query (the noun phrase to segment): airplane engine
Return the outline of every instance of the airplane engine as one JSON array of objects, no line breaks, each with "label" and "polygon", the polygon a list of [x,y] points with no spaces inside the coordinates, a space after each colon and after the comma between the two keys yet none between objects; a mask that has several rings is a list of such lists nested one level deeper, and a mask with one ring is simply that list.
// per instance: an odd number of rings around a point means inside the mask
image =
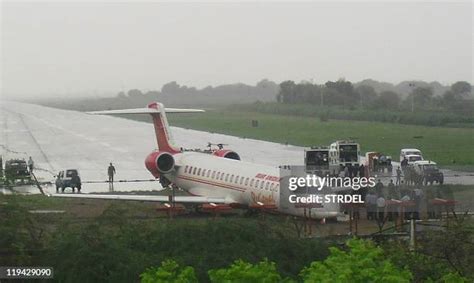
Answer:
[{"label": "airplane engine", "polygon": [[158,151],[152,153],[148,155],[145,161],[146,168],[157,178],[161,175],[159,174],[165,174],[170,172],[174,170],[175,161],[173,155],[167,152],[162,152]]},{"label": "airplane engine", "polygon": [[220,149],[213,152],[213,155],[225,158],[237,160],[241,160],[240,156],[234,151],[230,150],[222,149]]}]

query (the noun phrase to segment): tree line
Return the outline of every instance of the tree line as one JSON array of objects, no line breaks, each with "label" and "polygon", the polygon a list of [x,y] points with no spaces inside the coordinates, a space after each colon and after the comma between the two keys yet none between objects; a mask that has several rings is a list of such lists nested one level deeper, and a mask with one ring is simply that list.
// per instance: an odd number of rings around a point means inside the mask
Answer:
[{"label": "tree line", "polygon": [[322,85],[305,82],[296,83],[290,80],[280,83],[280,89],[276,97],[279,103],[288,104],[308,104],[322,106],[337,106],[348,109],[378,109],[415,112],[421,110],[440,110],[471,113],[474,111],[474,102],[471,86],[468,82],[463,81],[459,81],[453,84],[440,96],[435,96],[432,87],[410,85],[412,89],[411,93],[404,97],[396,92],[388,90],[377,92],[372,86],[363,84],[355,85],[349,81],[341,79],[337,81],[329,81]]}]

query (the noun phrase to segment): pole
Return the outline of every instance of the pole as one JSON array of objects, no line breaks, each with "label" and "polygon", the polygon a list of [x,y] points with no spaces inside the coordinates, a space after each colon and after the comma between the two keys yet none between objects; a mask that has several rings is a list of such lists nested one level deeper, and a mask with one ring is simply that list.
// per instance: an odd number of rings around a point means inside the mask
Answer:
[{"label": "pole", "polygon": [[413,114],[414,110],[414,92],[415,84],[413,83],[409,83],[409,85],[412,89],[411,98],[411,111]]},{"label": "pole", "polygon": [[414,251],[416,246],[415,231],[416,228],[415,221],[413,218],[410,221],[410,250],[413,251]]}]

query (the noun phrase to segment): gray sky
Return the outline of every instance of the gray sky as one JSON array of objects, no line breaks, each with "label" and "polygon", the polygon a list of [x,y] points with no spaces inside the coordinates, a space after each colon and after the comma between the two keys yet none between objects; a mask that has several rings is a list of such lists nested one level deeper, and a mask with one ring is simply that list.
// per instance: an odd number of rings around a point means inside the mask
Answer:
[{"label": "gray sky", "polygon": [[67,3],[23,3],[3,2],[1,16],[1,67],[2,93],[7,96],[30,97],[61,95],[70,96],[99,94],[133,88],[145,90],[160,89],[163,84],[175,80],[182,84],[199,87],[238,82],[254,84],[264,77],[278,82],[289,79],[297,81],[313,79],[321,83],[343,77],[353,82],[368,78],[395,83],[405,80],[439,81],[446,84],[461,80],[473,81],[473,42],[472,3],[383,3],[369,2],[335,3],[326,2],[302,3],[96,3],[87,2]]}]

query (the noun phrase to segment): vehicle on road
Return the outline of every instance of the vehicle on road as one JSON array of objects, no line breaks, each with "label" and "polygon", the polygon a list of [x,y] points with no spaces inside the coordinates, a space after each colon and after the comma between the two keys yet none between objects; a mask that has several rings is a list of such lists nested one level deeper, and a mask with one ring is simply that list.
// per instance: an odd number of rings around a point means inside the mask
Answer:
[{"label": "vehicle on road", "polygon": [[29,171],[28,170],[27,162],[25,160],[21,159],[10,159],[5,162],[4,175],[5,180],[7,184],[15,184],[19,182],[20,184],[31,183],[31,175]]},{"label": "vehicle on road", "polygon": [[422,184],[426,185],[428,184],[432,185],[434,183],[443,184],[444,180],[444,176],[437,166],[435,162],[427,160],[422,160],[420,161],[416,161],[411,165],[413,169],[414,174],[413,174],[415,184],[421,185]]},{"label": "vehicle on road", "polygon": [[360,164],[360,158],[359,160],[360,152],[360,146],[358,143],[351,141],[335,141],[330,145],[329,150],[329,168],[332,174],[339,174],[339,172],[344,170],[345,167],[358,168]]},{"label": "vehicle on road", "polygon": [[79,193],[81,190],[82,185],[78,170],[76,169],[68,169],[66,170],[60,171],[56,177],[55,185],[56,187],[56,192],[60,192],[58,191],[64,192],[67,187],[71,188],[74,193],[76,188]]},{"label": "vehicle on road", "polygon": [[407,160],[407,165],[411,165],[418,161],[423,161],[423,157],[420,155],[406,155],[405,157]]},{"label": "vehicle on road", "polygon": [[321,177],[326,176],[329,172],[329,151],[328,147],[312,147],[309,149],[305,149],[305,171],[308,173],[314,174]]},{"label": "vehicle on road", "polygon": [[401,149],[400,154],[400,162],[402,162],[405,158],[409,159],[406,157],[416,155],[421,157],[420,161],[421,160],[423,160],[422,152],[418,149],[412,148],[403,148],[405,149]]},{"label": "vehicle on road", "polygon": [[365,159],[365,166],[367,169],[370,176],[387,173],[390,177],[391,176],[393,169],[392,161],[392,157],[379,152],[366,152]]}]

